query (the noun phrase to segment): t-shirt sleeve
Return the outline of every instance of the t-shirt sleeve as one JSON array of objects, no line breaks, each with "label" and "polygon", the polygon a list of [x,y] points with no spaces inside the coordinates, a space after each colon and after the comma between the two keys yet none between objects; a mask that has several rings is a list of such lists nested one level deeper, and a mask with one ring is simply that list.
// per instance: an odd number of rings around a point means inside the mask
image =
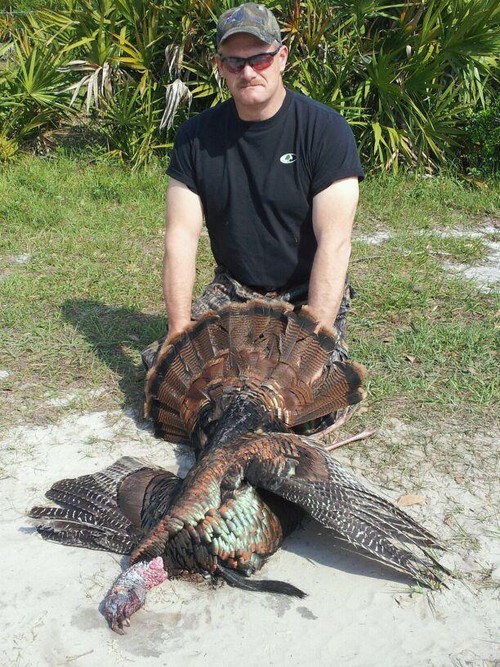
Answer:
[{"label": "t-shirt sleeve", "polygon": [[196,176],[193,143],[193,136],[188,123],[184,123],[179,129],[176,136],[172,153],[167,171],[168,175],[186,185],[194,193],[199,194]]},{"label": "t-shirt sleeve", "polygon": [[318,133],[315,143],[316,148],[313,153],[311,192],[313,196],[330,186],[333,182],[350,177],[357,177],[360,181],[364,178],[364,174],[359,157],[353,133],[346,120],[339,114],[334,114],[323,118],[323,122],[316,129]]}]

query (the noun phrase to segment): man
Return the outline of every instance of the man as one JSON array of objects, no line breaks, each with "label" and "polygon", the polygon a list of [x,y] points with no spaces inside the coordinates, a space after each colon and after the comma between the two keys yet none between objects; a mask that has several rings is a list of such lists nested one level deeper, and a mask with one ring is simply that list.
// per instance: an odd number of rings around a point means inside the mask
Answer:
[{"label": "man", "polygon": [[[231,301],[244,301],[255,297],[287,300],[295,304],[306,303],[320,322],[330,327],[334,321],[339,337],[338,359],[345,356],[344,333],[349,294],[346,277],[351,247],[351,231],[358,199],[358,182],[363,176],[352,133],[345,120],[334,110],[284,88],[282,77],[287,62],[288,50],[281,42],[280,28],[273,14],[261,4],[247,3],[225,12],[218,21],[216,62],[219,73],[229,88],[231,99],[188,120],[179,130],[168,170],[167,219],[163,281],[170,340],[207,309],[220,307]],[[214,279],[200,299],[192,304],[196,253],[204,220],[217,266]],[[157,349],[150,346],[142,355],[147,366],[151,365]]]}]

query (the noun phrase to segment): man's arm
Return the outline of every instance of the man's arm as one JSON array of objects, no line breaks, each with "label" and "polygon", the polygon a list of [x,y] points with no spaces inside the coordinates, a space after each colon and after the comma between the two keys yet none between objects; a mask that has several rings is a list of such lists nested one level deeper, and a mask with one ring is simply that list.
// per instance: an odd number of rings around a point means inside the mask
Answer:
[{"label": "man's arm", "polygon": [[313,227],[318,245],[314,260],[310,278],[308,305],[320,322],[330,328],[333,324],[340,308],[351,250],[351,233],[359,195],[359,187],[357,177],[338,180],[313,198]]},{"label": "man's arm", "polygon": [[167,192],[166,217],[165,248],[163,268],[163,291],[166,304],[168,323],[168,340],[184,329],[191,320],[191,311],[195,272],[197,247],[203,223],[203,213],[201,201],[198,195],[194,193],[184,184],[171,178]]}]

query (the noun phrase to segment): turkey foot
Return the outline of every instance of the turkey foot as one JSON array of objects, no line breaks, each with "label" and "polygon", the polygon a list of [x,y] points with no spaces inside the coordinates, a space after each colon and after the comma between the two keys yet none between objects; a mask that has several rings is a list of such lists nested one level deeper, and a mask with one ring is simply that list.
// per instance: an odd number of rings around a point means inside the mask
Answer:
[{"label": "turkey foot", "polygon": [[162,557],[156,557],[150,561],[137,563],[125,570],[116,580],[103,601],[103,612],[112,630],[120,634],[124,634],[123,625],[130,625],[129,618],[144,605],[147,591],[155,586],[160,584],[168,578],[168,574],[164,567]]},{"label": "turkey foot", "polygon": [[336,449],[351,443],[370,437],[376,433],[376,430],[365,429],[360,433],[341,441],[336,441],[331,444],[323,446],[328,451],[332,451]]}]

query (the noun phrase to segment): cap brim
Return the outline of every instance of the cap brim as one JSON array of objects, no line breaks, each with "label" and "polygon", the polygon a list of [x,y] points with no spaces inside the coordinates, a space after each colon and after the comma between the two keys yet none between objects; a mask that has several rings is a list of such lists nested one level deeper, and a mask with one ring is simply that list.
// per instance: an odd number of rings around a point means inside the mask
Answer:
[{"label": "cap brim", "polygon": [[256,27],[249,26],[247,27],[236,27],[229,30],[222,36],[218,43],[219,45],[226,41],[229,37],[235,34],[241,33],[245,33],[253,35],[261,41],[266,44],[270,44],[276,41],[281,44],[281,39],[277,39],[276,37],[271,34],[264,31]]}]

